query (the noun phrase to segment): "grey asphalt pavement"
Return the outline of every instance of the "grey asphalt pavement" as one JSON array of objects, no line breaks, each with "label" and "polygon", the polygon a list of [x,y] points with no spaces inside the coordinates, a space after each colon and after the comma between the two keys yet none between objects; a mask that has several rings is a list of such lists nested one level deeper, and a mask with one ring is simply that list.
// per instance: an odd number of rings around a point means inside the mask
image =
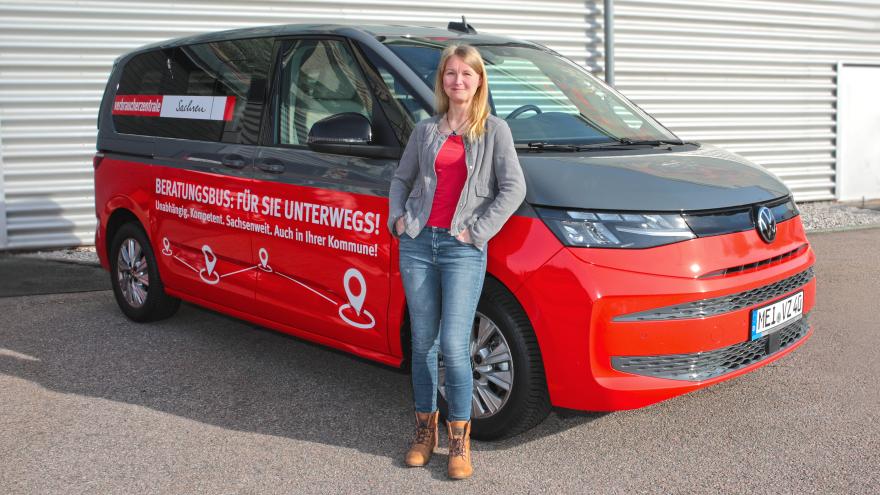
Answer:
[{"label": "grey asphalt pavement", "polygon": [[111,288],[109,275],[90,264],[58,261],[52,261],[7,254],[0,254],[0,297],[109,290]]},{"label": "grey asphalt pavement", "polygon": [[437,455],[427,468],[405,469],[400,462],[411,434],[409,375],[188,305],[170,320],[145,325],[128,322],[116,307],[110,290],[0,298],[0,494],[66,493],[480,493],[877,493],[880,477],[880,329],[876,312],[880,263],[880,229],[810,235],[818,257],[819,300],[811,319],[816,331],[810,341],[789,356],[754,373],[640,410],[571,416],[554,413],[534,430],[504,442],[474,442],[475,476],[455,483],[445,479],[445,455]]}]

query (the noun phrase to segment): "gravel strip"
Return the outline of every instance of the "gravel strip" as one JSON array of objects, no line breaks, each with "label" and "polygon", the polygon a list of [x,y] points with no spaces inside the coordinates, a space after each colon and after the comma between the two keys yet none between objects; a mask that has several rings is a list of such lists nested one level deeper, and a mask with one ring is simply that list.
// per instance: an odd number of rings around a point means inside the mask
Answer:
[{"label": "gravel strip", "polygon": [[99,265],[98,257],[94,246],[84,246],[78,247],[17,253],[21,256],[49,260],[91,265]]},{"label": "gravel strip", "polygon": [[844,230],[874,226],[880,226],[880,201],[874,201],[866,203],[863,209],[860,204],[856,205],[832,202],[813,202],[798,204],[804,226],[807,232]]},{"label": "gravel strip", "polygon": [[[804,226],[807,232],[823,232],[872,227],[880,227],[880,200],[875,200],[864,204],[846,204],[829,201],[821,202],[807,202],[798,204]],[[20,253],[21,256],[34,257],[43,259],[96,265],[100,264],[93,246],[80,247]]]}]

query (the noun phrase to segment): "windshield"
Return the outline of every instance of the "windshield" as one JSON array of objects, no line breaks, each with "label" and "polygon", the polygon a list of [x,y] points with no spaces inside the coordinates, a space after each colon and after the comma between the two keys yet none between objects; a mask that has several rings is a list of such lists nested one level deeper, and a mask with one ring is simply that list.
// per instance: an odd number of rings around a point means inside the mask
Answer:
[{"label": "windshield", "polygon": [[[678,141],[677,137],[614,90],[571,61],[550,52],[523,45],[477,45],[485,63],[490,89],[491,113],[507,120],[516,143],[589,144],[618,141]],[[400,58],[433,90],[436,70],[444,40],[401,38],[388,38],[383,42]]]}]

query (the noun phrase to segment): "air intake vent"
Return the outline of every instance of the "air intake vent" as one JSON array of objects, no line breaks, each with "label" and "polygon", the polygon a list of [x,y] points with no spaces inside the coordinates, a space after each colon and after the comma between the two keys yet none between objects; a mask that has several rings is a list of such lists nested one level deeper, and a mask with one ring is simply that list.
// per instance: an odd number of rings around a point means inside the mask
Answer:
[{"label": "air intake vent", "polygon": [[790,259],[798,256],[806,252],[808,245],[804,244],[795,249],[770,258],[747,264],[727,268],[707,273],[697,277],[702,279],[725,276],[755,271],[762,268],[782,263]]},{"label": "air intake vent", "polygon": [[652,321],[703,318],[734,311],[759,304],[773,299],[793,291],[803,286],[813,278],[813,269],[809,268],[803,272],[769,285],[755,289],[717,298],[705,299],[678,305],[664,307],[646,311],[617,316],[612,321],[619,322]]},{"label": "air intake vent", "polygon": [[809,325],[807,314],[801,319],[791,323],[774,333],[753,341],[742,342],[725,348],[704,352],[685,354],[646,356],[617,356],[611,358],[612,367],[616,370],[651,377],[691,381],[702,381],[720,376],[763,360],[801,340],[808,333]]}]

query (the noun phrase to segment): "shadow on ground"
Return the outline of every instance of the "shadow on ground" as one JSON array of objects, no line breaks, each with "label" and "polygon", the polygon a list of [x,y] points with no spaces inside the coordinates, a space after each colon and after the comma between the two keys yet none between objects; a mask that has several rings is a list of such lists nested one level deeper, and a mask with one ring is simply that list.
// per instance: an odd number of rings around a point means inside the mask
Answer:
[{"label": "shadow on ground", "polygon": [[111,288],[108,274],[99,267],[93,265],[78,263],[73,263],[26,257],[7,254],[0,254],[0,297],[79,292],[107,290]]},{"label": "shadow on ground", "polygon": [[[126,319],[116,307],[111,291],[88,293],[0,299],[0,352],[0,372],[39,384],[52,391],[93,397],[140,406],[228,429],[286,437],[354,449],[388,458],[399,465],[412,431],[410,379],[408,374],[186,304],[172,319],[149,324],[136,324]],[[552,415],[535,429],[511,439],[493,443],[475,442],[474,451],[508,449],[590,422],[600,415]],[[445,479],[445,466],[435,462],[436,477]]]}]

